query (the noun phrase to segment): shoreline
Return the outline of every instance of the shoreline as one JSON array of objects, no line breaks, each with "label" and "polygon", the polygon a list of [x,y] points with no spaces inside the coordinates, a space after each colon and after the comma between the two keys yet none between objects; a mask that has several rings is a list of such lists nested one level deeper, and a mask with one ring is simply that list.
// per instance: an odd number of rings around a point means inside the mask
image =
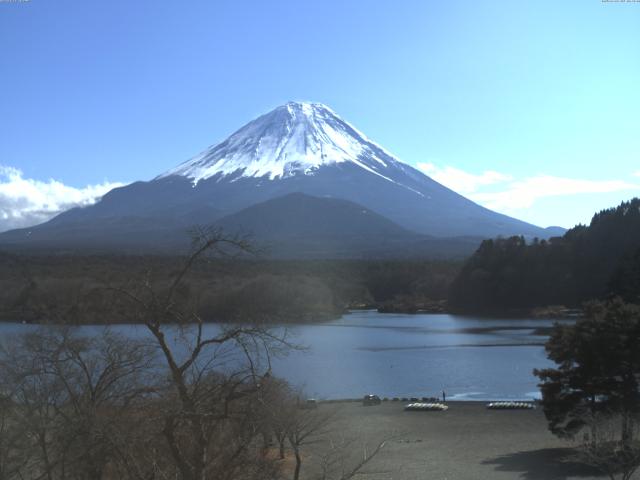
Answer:
[{"label": "shoreline", "polygon": [[[486,404],[494,402],[510,402],[531,403],[538,409],[541,399],[532,397],[512,398],[499,397],[488,399],[462,399],[448,398],[444,402],[440,399],[433,398],[423,401],[421,397],[404,397],[398,401],[388,400],[383,400],[381,405],[394,405],[400,407],[408,403],[441,403],[446,405],[451,404],[464,406],[465,405],[472,405],[476,406],[480,404]],[[327,399],[314,399],[319,404],[354,404],[358,403],[362,404],[363,398]]]},{"label": "shoreline", "polygon": [[485,311],[469,311],[449,308],[445,300],[435,301],[433,307],[426,307],[422,304],[408,304],[397,305],[390,303],[377,304],[360,307],[351,307],[346,312],[361,311],[376,311],[381,314],[431,315],[445,314],[466,317],[470,316],[489,319],[517,319],[540,320],[562,320],[583,318],[584,312],[581,308],[577,308],[561,306],[549,306],[520,309]]},{"label": "shoreline", "polygon": [[[320,325],[338,320],[353,313],[364,312],[374,312],[384,315],[405,315],[409,316],[426,315],[447,315],[464,318],[474,317],[480,320],[503,320],[508,319],[528,321],[568,320],[580,318],[579,316],[569,315],[564,317],[554,316],[542,316],[524,313],[509,313],[495,314],[448,311],[417,311],[413,312],[393,311],[381,311],[374,307],[369,308],[351,308],[338,314],[322,315],[310,320],[301,319],[297,321],[261,322],[261,325],[277,327],[282,326],[295,326]],[[98,326],[143,325],[145,323],[119,322],[113,322],[63,323],[43,322],[30,319],[19,319],[15,320],[0,316],[0,324],[55,326],[83,327]],[[226,321],[204,320],[203,324],[220,325],[237,325],[243,323],[236,321]]]}]

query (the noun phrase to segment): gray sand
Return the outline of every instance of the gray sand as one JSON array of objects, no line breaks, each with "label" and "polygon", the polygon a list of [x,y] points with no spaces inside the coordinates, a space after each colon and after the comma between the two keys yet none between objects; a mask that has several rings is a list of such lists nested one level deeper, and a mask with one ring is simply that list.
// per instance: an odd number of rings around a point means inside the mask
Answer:
[{"label": "gray sand", "polygon": [[[336,436],[342,431],[349,436],[364,439],[370,448],[384,438],[391,438],[377,456],[372,459],[355,478],[359,480],[420,480],[523,479],[530,480],[585,479],[599,478],[596,472],[571,461],[571,444],[558,439],[548,432],[545,418],[541,410],[487,410],[483,402],[450,402],[447,412],[404,412],[402,402],[386,402],[379,406],[364,407],[357,403],[348,403],[332,405],[322,404],[319,409],[337,409],[331,435]],[[307,473],[314,469],[309,461]]]}]

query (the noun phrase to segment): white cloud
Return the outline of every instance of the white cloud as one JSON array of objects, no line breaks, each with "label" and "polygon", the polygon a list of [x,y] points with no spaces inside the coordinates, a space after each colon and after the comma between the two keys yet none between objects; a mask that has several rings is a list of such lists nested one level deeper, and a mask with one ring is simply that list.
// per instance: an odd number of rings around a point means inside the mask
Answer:
[{"label": "white cloud", "polygon": [[476,192],[480,187],[502,183],[509,181],[513,177],[494,171],[486,171],[478,175],[469,173],[451,166],[439,167],[431,163],[418,163],[417,168],[438,182],[461,194],[468,194]]},{"label": "white cloud", "polygon": [[124,184],[120,183],[105,182],[95,185],[89,185],[83,188],[74,188],[52,179],[45,181],[24,178],[23,172],[16,168],[0,165],[0,232],[11,229],[25,227],[41,223],[64,211],[77,206],[84,206],[93,204],[108,191]]},{"label": "white cloud", "polygon": [[475,192],[471,198],[489,208],[503,211],[508,210],[517,210],[531,207],[540,198],[581,194],[607,193],[640,189],[640,185],[620,180],[587,180],[558,177],[547,175],[538,175],[509,183],[504,190],[496,192]]},{"label": "white cloud", "polygon": [[[624,180],[591,180],[561,177],[549,175],[536,175],[515,180],[511,175],[493,171],[486,171],[479,174],[470,173],[454,167],[446,166],[441,167],[430,163],[418,163],[417,167],[438,182],[490,209],[511,215],[520,216],[526,213],[530,213],[538,200],[549,197],[563,197],[580,194],[600,194],[629,191],[640,191],[640,183]],[[640,177],[640,171],[634,173],[635,177]]]}]

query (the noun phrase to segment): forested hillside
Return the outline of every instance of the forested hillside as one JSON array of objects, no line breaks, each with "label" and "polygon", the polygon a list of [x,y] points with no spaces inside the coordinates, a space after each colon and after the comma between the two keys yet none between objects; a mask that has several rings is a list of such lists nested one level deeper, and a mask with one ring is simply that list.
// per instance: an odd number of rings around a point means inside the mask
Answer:
[{"label": "forested hillside", "polygon": [[450,306],[459,311],[505,312],[551,305],[579,306],[583,301],[615,295],[622,296],[626,301],[636,302],[640,301],[640,199],[635,198],[616,207],[595,214],[589,226],[580,225],[570,230],[562,237],[527,242],[523,237],[502,238],[484,241],[476,252],[465,264],[452,285],[450,295]]},{"label": "forested hillside", "polygon": [[[206,321],[240,321],[249,319],[273,322],[295,322],[314,321],[337,317],[349,308],[374,308],[401,300],[411,305],[445,300],[450,285],[460,266],[458,262],[436,261],[304,261],[230,260],[218,259],[196,264],[185,281],[181,296],[195,303],[194,308]],[[91,256],[69,255],[27,256],[0,254],[0,320],[15,321],[69,323],[119,323],[136,321],[130,314],[130,306],[117,301],[117,290],[135,291],[150,285],[161,291],[169,286],[170,280],[184,260],[180,257],[154,256]]]}]

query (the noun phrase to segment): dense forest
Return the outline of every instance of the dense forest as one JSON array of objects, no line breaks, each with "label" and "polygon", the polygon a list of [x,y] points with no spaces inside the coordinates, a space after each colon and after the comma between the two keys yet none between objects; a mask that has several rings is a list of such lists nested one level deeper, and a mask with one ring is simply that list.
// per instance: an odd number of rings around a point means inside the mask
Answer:
[{"label": "dense forest", "polygon": [[[347,310],[355,308],[391,308],[398,303],[408,312],[420,305],[441,304],[446,298],[449,286],[460,268],[460,262],[436,261],[387,261],[359,260],[277,261],[261,259],[218,258],[200,262],[194,268],[182,288],[181,297],[193,304],[193,308],[207,321],[241,321],[248,318],[274,322],[303,322],[335,318]],[[184,257],[150,256],[11,255],[3,253],[0,257],[0,320],[13,321],[66,323],[124,323],[134,321],[129,314],[130,308],[118,293],[147,285],[159,289],[168,288],[171,279],[184,261]]]},{"label": "dense forest", "polygon": [[515,312],[543,306],[556,305],[578,307],[587,300],[612,296],[620,296],[628,302],[640,302],[640,199],[636,198],[617,207],[596,213],[589,226],[580,225],[570,230],[562,237],[527,242],[523,237],[502,238],[484,241],[476,252],[465,264],[452,284],[449,298],[451,307],[459,311],[496,313]]}]

